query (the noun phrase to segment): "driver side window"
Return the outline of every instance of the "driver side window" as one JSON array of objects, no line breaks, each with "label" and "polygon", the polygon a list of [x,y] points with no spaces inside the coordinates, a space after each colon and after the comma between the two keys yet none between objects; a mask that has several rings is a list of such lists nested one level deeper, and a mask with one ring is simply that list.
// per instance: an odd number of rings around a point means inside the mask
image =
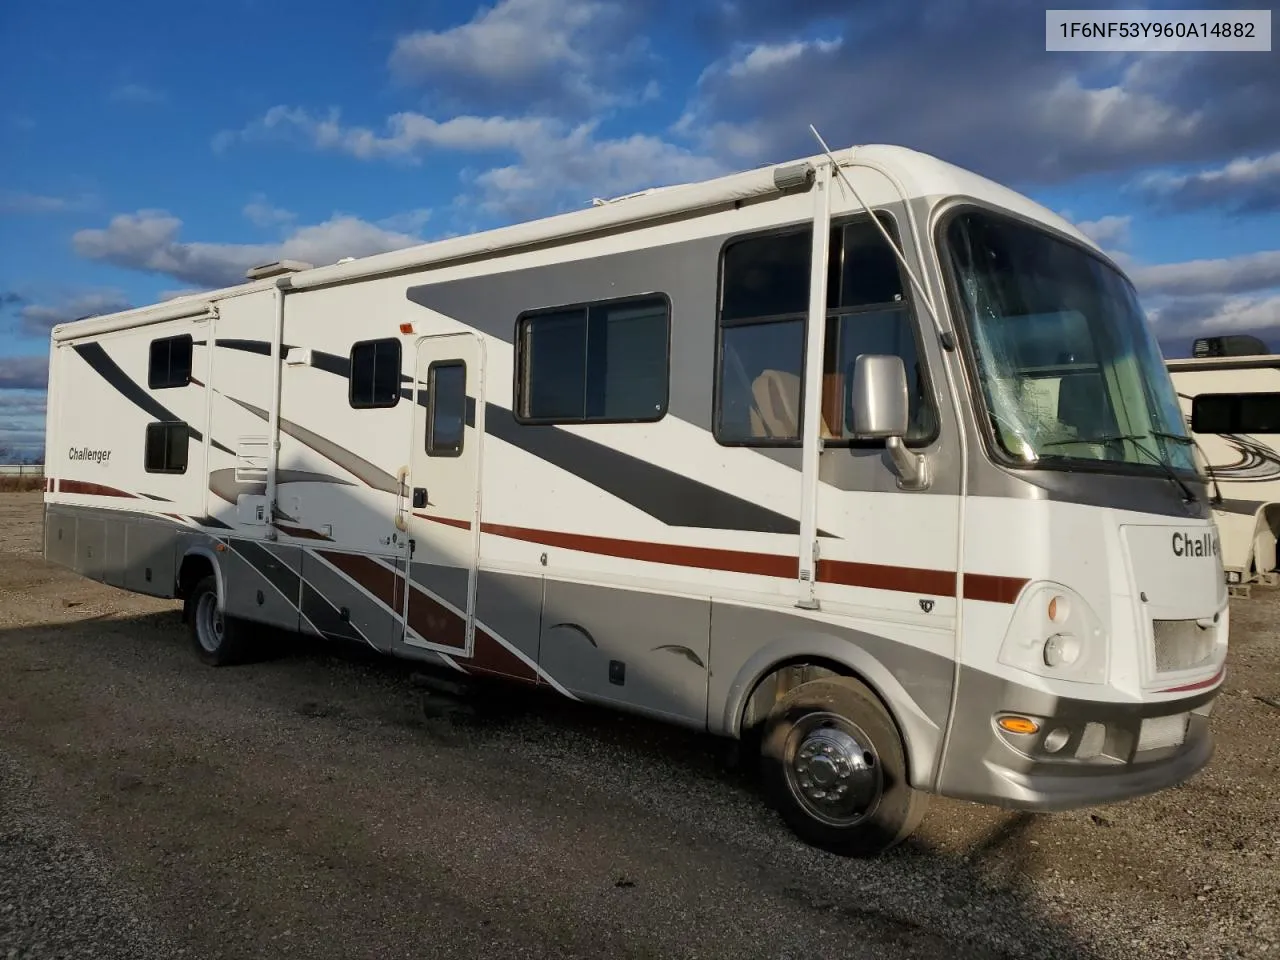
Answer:
[{"label": "driver side window", "polygon": [[[717,373],[715,435],[721,443],[761,446],[795,446],[800,445],[804,346],[808,298],[812,227],[781,233],[764,234],[735,241],[725,249],[722,262],[719,359]],[[845,418],[845,384],[858,355],[891,354],[903,359],[910,392],[908,443],[924,441],[935,435],[937,421],[917,347],[913,313],[897,260],[869,217],[831,227],[820,431],[827,443],[850,440],[852,423]],[[891,220],[881,221],[897,241]]]}]

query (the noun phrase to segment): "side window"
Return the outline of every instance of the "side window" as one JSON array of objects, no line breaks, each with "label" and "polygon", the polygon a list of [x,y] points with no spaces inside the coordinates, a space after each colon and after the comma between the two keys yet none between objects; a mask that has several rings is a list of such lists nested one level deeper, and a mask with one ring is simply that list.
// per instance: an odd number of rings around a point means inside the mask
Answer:
[{"label": "side window", "polygon": [[463,449],[466,421],[466,366],[459,360],[433,362],[428,369],[428,412],[425,443],[426,453],[431,456],[459,456]]},{"label": "side window", "polygon": [[1194,397],[1192,403],[1192,430],[1196,433],[1221,434],[1280,434],[1280,393],[1240,393],[1236,394],[1201,394]]},{"label": "side window", "polygon": [[[723,254],[716,434],[720,442],[763,446],[800,444],[803,401],[803,359],[808,297],[812,228],[787,233],[757,236],[731,243]],[[912,313],[897,260],[874,225],[866,218],[831,227],[820,431],[826,441],[849,440],[853,422],[846,420],[845,385],[859,354],[884,353],[902,356],[911,393],[908,441],[926,439],[934,433],[936,420],[918,352]],[[881,220],[894,236],[892,222]]]},{"label": "side window", "polygon": [[664,416],[668,400],[670,306],[665,296],[654,295],[523,314],[517,321],[517,416],[523,423],[649,422]]},{"label": "side window", "polygon": [[193,339],[189,334],[152,340],[150,346],[148,373],[148,385],[150,389],[159,389],[185,387],[190,381],[192,369],[192,359]]},{"label": "side window", "polygon": [[349,402],[354,409],[394,407],[400,399],[401,342],[394,338],[359,342],[353,345],[350,358],[350,383]]},{"label": "side window", "polygon": [[[830,278],[822,408],[825,423],[835,438],[851,438],[853,423],[845,405],[845,389],[858,356],[864,354],[886,354],[899,356],[903,361],[909,389],[909,415],[906,442],[918,442],[932,437],[936,429],[936,413],[929,397],[928,382],[918,350],[913,312],[907,297],[907,283],[892,252],[871,220],[863,218],[842,226],[839,247],[838,275]],[[896,244],[897,238],[892,222],[881,220]]]},{"label": "side window", "polygon": [[724,250],[720,318],[719,391],[715,434],[720,441],[757,443],[798,442],[800,434],[804,345],[810,269],[811,229],[789,233],[754,237],[732,243]]},{"label": "side window", "polygon": [[181,474],[186,472],[188,458],[189,436],[188,425],[184,422],[153,422],[146,426],[144,453],[144,468],[146,472],[155,473]]}]

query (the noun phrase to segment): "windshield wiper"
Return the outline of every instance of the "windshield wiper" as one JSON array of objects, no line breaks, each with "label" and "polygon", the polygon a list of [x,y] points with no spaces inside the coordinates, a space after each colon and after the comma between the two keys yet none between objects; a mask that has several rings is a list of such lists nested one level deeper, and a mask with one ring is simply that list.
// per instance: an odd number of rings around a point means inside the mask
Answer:
[{"label": "windshield wiper", "polygon": [[1214,487],[1213,503],[1220,505],[1224,502],[1216,476],[1207,456],[1198,442],[1193,436],[1180,435],[1165,431],[1154,431],[1150,431],[1152,436],[1181,443],[1194,447],[1204,459],[1206,472]]},{"label": "windshield wiper", "polygon": [[1064,445],[1075,443],[1098,444],[1127,441],[1132,443],[1134,447],[1142,452],[1162,469],[1170,480],[1181,490],[1185,502],[1194,502],[1198,500],[1193,491],[1179,478],[1174,470],[1165,461],[1138,442],[1144,437],[1132,435],[1111,434],[1092,437],[1079,437],[1071,439],[1050,441],[1041,445],[1045,447]]}]

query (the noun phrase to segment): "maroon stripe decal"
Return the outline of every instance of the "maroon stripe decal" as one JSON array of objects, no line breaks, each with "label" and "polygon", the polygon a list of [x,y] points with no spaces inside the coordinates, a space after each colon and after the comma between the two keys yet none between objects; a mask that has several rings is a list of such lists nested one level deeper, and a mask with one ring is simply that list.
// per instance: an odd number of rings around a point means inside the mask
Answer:
[{"label": "maroon stripe decal", "polygon": [[1164,693],[1173,692],[1185,692],[1198,690],[1207,688],[1212,686],[1224,677],[1225,673],[1225,663],[1213,677],[1206,680],[1165,689],[1160,691]]},{"label": "maroon stripe decal", "polygon": [[966,573],[963,583],[963,598],[996,603],[1012,604],[1016,601],[1024,586],[1031,581],[1027,578],[1021,578],[973,573]]},{"label": "maroon stripe decal", "polygon": [[315,553],[347,575],[398,616],[402,605],[402,582],[397,572],[390,569],[365,556],[326,550],[316,550]]},{"label": "maroon stripe decal", "polygon": [[858,562],[827,560],[818,560],[818,582],[910,593],[943,596],[954,596],[956,587],[956,576],[953,572]]},{"label": "maroon stripe decal", "polygon": [[534,684],[538,682],[538,673],[487,632],[477,626],[475,631],[472,657],[464,662],[468,668],[478,673],[485,673]]},{"label": "maroon stripe decal", "polygon": [[[404,575],[364,556],[327,550],[315,550],[317,554],[347,575],[393,612],[399,614],[405,586]],[[409,602],[409,626],[420,636],[432,643],[462,651],[465,647],[465,620],[416,586]],[[537,672],[486,631],[477,627],[472,657],[461,661],[470,671],[533,683],[538,681]]]},{"label": "maroon stripe decal", "polygon": [[60,480],[60,492],[85,495],[125,498],[136,498],[136,495],[113,487],[95,483],[76,480],[65,480]]},{"label": "maroon stripe decal", "polygon": [[[779,555],[628,540],[532,529],[501,524],[481,523],[482,532],[513,539],[600,555],[680,566],[791,579],[798,577],[798,558]],[[952,571],[847,561],[819,560],[818,582],[933,596],[955,596],[958,575]],[[964,598],[1006,604],[1014,603],[1029,579],[983,574],[965,574]],[[468,521],[416,513],[417,517],[460,529],[470,529]]]}]

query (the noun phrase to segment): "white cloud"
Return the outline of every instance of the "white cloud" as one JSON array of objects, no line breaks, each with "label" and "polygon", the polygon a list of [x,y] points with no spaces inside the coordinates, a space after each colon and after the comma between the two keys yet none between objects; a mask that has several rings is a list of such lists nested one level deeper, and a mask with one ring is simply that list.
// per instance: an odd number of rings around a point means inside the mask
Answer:
[{"label": "white cloud", "polygon": [[644,91],[628,96],[616,79],[645,56],[646,43],[636,20],[642,12],[635,0],[501,0],[492,6],[481,7],[470,21],[446,29],[416,31],[398,38],[388,61],[393,75],[403,82],[432,82],[433,96],[493,109],[507,103],[536,104],[598,107],[644,97]]},{"label": "white cloud", "polygon": [[[1280,80],[1280,62],[1274,58],[1146,57],[1139,55],[1059,54],[1048,56],[1025,42],[1035,11],[997,3],[959,4],[934,0],[905,4],[878,4],[815,0],[787,3],[737,0],[706,5],[707,36],[724,51],[701,76],[677,131],[705,152],[752,162],[771,162],[813,152],[808,126],[811,121],[833,145],[898,142],[1016,185],[1061,182],[1084,174],[1126,172],[1154,163],[1201,163],[1280,146],[1280,99],[1266,96]],[[825,50],[811,39],[815,35],[844,39],[838,51]],[[756,43],[748,49],[736,43],[745,37]]]},{"label": "white cloud", "polygon": [[1132,217],[1128,216],[1108,215],[1092,221],[1084,221],[1076,223],[1077,227],[1087,236],[1100,246],[1105,247],[1118,246],[1123,247],[1129,243]]},{"label": "white cloud", "polygon": [[277,138],[299,137],[317,149],[341,152],[363,160],[398,159],[417,163],[423,153],[431,149],[474,151],[510,149],[524,139],[545,135],[554,122],[545,118],[520,118],[459,116],[442,122],[415,112],[397,113],[388,119],[382,134],[365,127],[341,125],[340,111],[333,107],[326,116],[317,116],[304,109],[280,105],[271,108],[260,118],[239,131],[223,131],[214,138],[215,150],[224,150],[238,139],[247,141]]},{"label": "white cloud", "polygon": [[1207,294],[1237,295],[1280,287],[1280,249],[1227,258],[1205,259],[1185,262],[1135,267],[1130,272],[1136,286],[1145,295],[1169,295],[1191,296]]},{"label": "white cloud", "polygon": [[792,63],[808,52],[823,54],[834,53],[840,49],[843,43],[842,37],[831,40],[797,41],[776,44],[762,43],[751,47],[739,57],[732,60],[725,68],[727,75],[735,79],[743,79],[755,75],[766,74],[776,68]]},{"label": "white cloud", "polygon": [[52,303],[39,303],[24,305],[19,312],[22,332],[34,336],[47,336],[53,326],[88,316],[107,314],[129,309],[132,305],[122,291],[115,289],[100,289],[68,295]]},{"label": "white cloud", "polygon": [[535,216],[566,207],[583,205],[593,196],[618,195],[644,188],[710,178],[727,172],[719,162],[653,136],[639,134],[615,139],[596,139],[594,123],[584,123],[560,136],[547,136],[526,141],[519,146],[519,163],[490,169],[474,178],[480,190],[479,204],[486,212],[507,216]]},{"label": "white cloud", "polygon": [[1138,185],[1142,193],[1158,206],[1178,210],[1218,207],[1237,213],[1267,212],[1280,210],[1280,151],[1265,155],[1236,158],[1222,166],[1191,173],[1176,175],[1161,171],[1150,174],[1140,179]]},{"label": "white cloud", "polygon": [[297,227],[278,243],[217,243],[180,241],[181,220],[161,210],[143,210],[113,217],[106,228],[81,230],[73,236],[73,248],[83,257],[121,267],[161,274],[197,287],[213,288],[241,283],[249,267],[281,259],[300,259],[320,266],[348,256],[357,258],[421,243],[417,236],[384,228],[349,215],[339,214],[322,223]]},{"label": "white cloud", "polygon": [[271,205],[262,195],[256,195],[242,210],[243,215],[254,225],[264,228],[270,228],[290,223],[296,220],[297,215],[291,211]]},{"label": "white cloud", "polygon": [[[417,163],[432,150],[484,153],[506,152],[512,160],[470,176],[470,182],[480,191],[475,203],[487,213],[508,216],[536,216],[569,206],[584,206],[594,195],[626,193],[639,188],[707,178],[728,172],[724,164],[656,136],[640,134],[616,138],[597,138],[598,120],[572,125],[550,117],[507,118],[463,116],[441,121],[415,113],[396,114],[387,121],[385,134],[376,134],[364,127],[343,127],[336,109],[321,120],[301,108],[277,107],[233,137],[249,139],[271,135],[299,135],[313,148],[336,150],[364,160],[403,160]],[[410,231],[421,227],[430,211],[421,210],[379,222],[385,229]]]},{"label": "white cloud", "polygon": [[93,204],[93,198],[87,194],[72,197],[38,194],[16,191],[0,192],[0,213],[29,214],[60,213],[85,209]]},{"label": "white cloud", "polygon": [[0,357],[0,390],[43,390],[47,388],[48,372],[48,357],[44,355],[36,356],[8,356]]},{"label": "white cloud", "polygon": [[418,234],[430,219],[432,215],[432,210],[428,208],[419,208],[378,220],[377,225],[386,230],[405,233]]}]

